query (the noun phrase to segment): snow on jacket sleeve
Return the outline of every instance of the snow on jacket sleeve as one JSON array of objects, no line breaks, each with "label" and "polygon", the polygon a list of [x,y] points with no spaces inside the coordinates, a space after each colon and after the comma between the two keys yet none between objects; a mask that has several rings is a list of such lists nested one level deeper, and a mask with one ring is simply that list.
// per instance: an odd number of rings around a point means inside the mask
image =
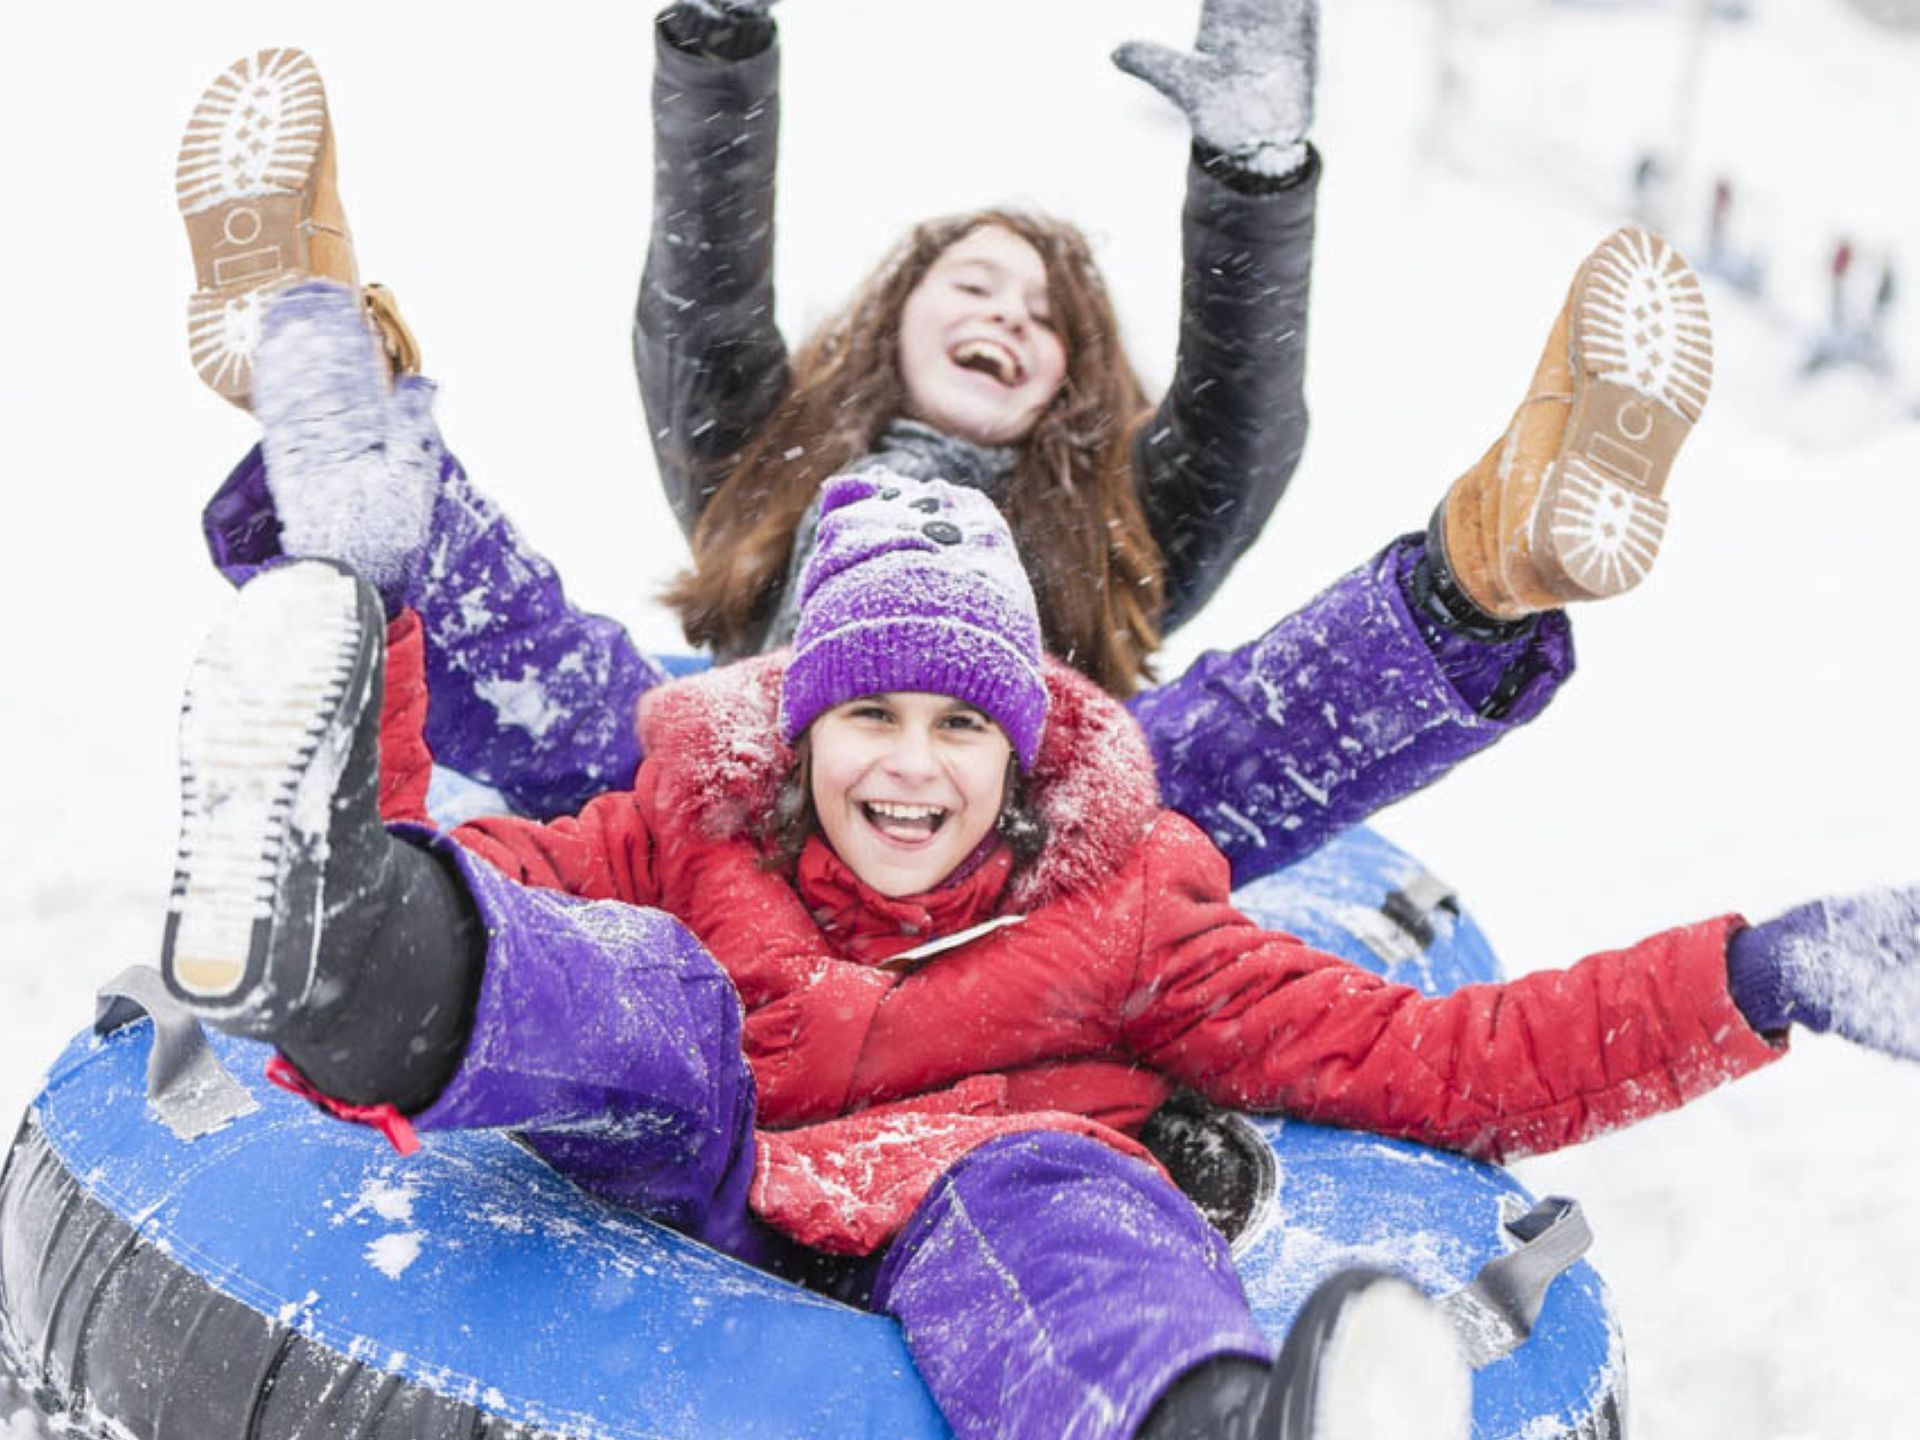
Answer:
[{"label": "snow on jacket sleeve", "polygon": [[1506,642],[1499,659],[1527,682],[1501,719],[1483,716],[1451,679],[1413,617],[1396,576],[1407,551],[1423,542],[1409,536],[1342,577],[1250,644],[1204,655],[1179,677],[1136,696],[1127,706],[1147,736],[1165,805],[1200,825],[1231,862],[1236,887],[1289,865],[1352,825],[1432,782],[1542,710],[1574,667],[1569,629],[1562,615],[1545,616],[1524,639]]},{"label": "snow on jacket sleeve", "polygon": [[[471,484],[457,460],[441,447],[441,481],[422,565],[401,602],[418,610],[425,627],[424,665],[433,698],[425,734],[439,763],[497,788],[518,811],[542,817],[572,812],[594,796],[629,783],[642,755],[635,722],[638,700],[666,676],[614,620],[579,610],[571,603],[553,566],[527,544],[504,514]],[[285,557],[260,450],[256,445],[206,507],[203,524],[213,562],[236,584]]]},{"label": "snow on jacket sleeve", "polygon": [[681,49],[657,25],[653,90],[653,221],[632,334],[634,363],[662,483],[682,529],[690,532],[725,474],[724,462],[742,447],[771,413],[787,383],[787,351],[773,319],[773,219],[779,112],[777,39],[745,59],[728,59]]},{"label": "snow on jacket sleeve", "polygon": [[1228,905],[1225,862],[1186,821],[1170,815],[1157,825],[1138,863],[1147,903],[1127,1039],[1144,1060],[1223,1104],[1406,1138],[1498,1162],[1570,1145],[1679,1106],[1783,1053],[1749,1028],[1727,992],[1724,946],[1738,919],[1728,917],[1663,932],[1626,949],[1596,954],[1571,967],[1429,998],[1284,936],[1260,930]]},{"label": "snow on jacket sleeve", "polygon": [[1291,478],[1305,443],[1307,416],[1304,394],[1307,311],[1319,159],[1312,151],[1300,175],[1278,190],[1242,188],[1212,171],[1197,153],[1190,161],[1183,224],[1182,306],[1176,370],[1169,392],[1135,441],[1134,465],[1143,505],[1165,561],[1167,606],[1162,625],[1168,634],[1196,615],[1261,531]]}]

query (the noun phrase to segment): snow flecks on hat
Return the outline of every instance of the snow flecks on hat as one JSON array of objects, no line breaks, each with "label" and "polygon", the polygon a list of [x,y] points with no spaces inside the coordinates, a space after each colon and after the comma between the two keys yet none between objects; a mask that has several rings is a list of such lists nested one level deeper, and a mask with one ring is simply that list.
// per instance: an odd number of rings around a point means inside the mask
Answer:
[{"label": "snow flecks on hat", "polygon": [[984,495],[940,481],[917,481],[878,470],[831,480],[823,491],[816,542],[801,581],[799,622],[783,688],[782,731],[790,743],[827,709],[864,695],[906,690],[951,696],[979,708],[1005,730],[1024,769],[1030,769],[1039,750],[1047,708],[1039,621],[1033,593],[1005,520]]}]

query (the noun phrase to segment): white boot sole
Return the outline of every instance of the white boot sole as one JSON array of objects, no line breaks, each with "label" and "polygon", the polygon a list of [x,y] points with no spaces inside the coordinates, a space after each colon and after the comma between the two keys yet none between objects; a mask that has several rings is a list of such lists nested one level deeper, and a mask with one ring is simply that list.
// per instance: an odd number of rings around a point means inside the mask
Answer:
[{"label": "white boot sole", "polygon": [[243,402],[251,387],[252,358],[265,305],[273,293],[306,273],[308,252],[305,229],[307,193],[322,159],[329,123],[323,84],[312,59],[297,49],[272,49],[240,59],[209,86],[194,109],[183,136],[176,169],[176,192],[194,252],[198,288],[189,301],[189,348],[195,369],[212,389],[230,399]]},{"label": "white boot sole", "polygon": [[1608,598],[1637,586],[1650,571],[1665,536],[1669,510],[1662,494],[1673,457],[1704,409],[1712,384],[1711,324],[1698,278],[1678,253],[1650,232],[1626,227],[1607,238],[1588,259],[1573,297],[1570,334],[1576,394],[1560,456],[1545,482],[1535,519],[1534,552],[1544,566],[1554,566],[1587,598]]},{"label": "white boot sole", "polygon": [[1336,1273],[1318,1286],[1296,1317],[1277,1358],[1259,1434],[1277,1440],[1467,1440],[1471,1430],[1472,1373],[1445,1311],[1409,1282],[1390,1274],[1362,1268]]},{"label": "white boot sole", "polygon": [[[162,959],[163,971],[175,991],[199,1008],[237,1016],[301,998],[310,983],[332,800],[354,729],[340,720],[361,713],[373,668],[362,662],[361,602],[353,577],[331,567],[309,564],[268,571],[249,584],[204,644],[192,670],[181,721],[182,831]],[[270,964],[276,945],[300,933],[308,938],[293,967]]]},{"label": "white boot sole", "polygon": [[1310,1440],[1467,1440],[1471,1429],[1471,1373],[1444,1314],[1410,1285],[1376,1284],[1348,1301],[1328,1337],[1319,1373]]}]

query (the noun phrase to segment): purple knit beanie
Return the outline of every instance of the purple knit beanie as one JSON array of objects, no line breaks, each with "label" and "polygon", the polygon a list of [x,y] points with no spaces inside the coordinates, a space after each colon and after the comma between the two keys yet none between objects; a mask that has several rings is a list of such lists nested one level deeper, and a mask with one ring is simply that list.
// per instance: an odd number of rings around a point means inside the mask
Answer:
[{"label": "purple knit beanie", "polygon": [[1006,523],[990,499],[974,490],[871,470],[830,480],[823,489],[814,547],[801,576],[798,622],[781,698],[783,734],[792,743],[823,711],[861,696],[897,691],[943,694],[966,701],[993,719],[1008,734],[1023,770],[1032,768],[1048,710],[1040,629],[1033,592]]}]

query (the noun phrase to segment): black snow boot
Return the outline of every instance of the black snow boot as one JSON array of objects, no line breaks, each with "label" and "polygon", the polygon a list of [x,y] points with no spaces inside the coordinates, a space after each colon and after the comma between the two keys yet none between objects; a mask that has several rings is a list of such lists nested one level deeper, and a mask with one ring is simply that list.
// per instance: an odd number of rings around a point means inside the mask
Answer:
[{"label": "black snow boot", "polygon": [[449,863],[392,838],[379,814],[379,724],[384,664],[383,609],[374,590],[344,566],[304,560],[266,571],[249,583],[203,645],[190,676],[182,717],[182,829],[162,956],[165,981],[203,1020],[227,1031],[275,1042],[320,1090],[343,1100],[417,1108],[430,1100],[458,1062],[483,951],[471,902]]},{"label": "black snow boot", "polygon": [[427,1108],[444,1088],[464,1056],[484,961],[484,930],[464,884],[450,860],[397,839],[392,842],[391,864],[379,893],[363,902],[369,914],[378,907],[377,926],[354,949],[338,943],[331,924],[322,933],[318,968],[325,979],[314,995],[269,1038],[324,1095],[356,1105],[390,1104],[406,1115]]},{"label": "black snow boot", "polygon": [[1271,1381],[1271,1366],[1239,1356],[1223,1356],[1207,1362],[1181,1376],[1155,1406],[1139,1432],[1138,1440],[1257,1440],[1267,1432],[1260,1428]]},{"label": "black snow boot", "polygon": [[1159,1402],[1140,1431],[1140,1440],[1466,1440],[1471,1431],[1471,1373],[1443,1311],[1410,1283],[1380,1271],[1358,1268],[1335,1273],[1308,1297],[1271,1369],[1240,1357],[1222,1357],[1183,1375]]}]

